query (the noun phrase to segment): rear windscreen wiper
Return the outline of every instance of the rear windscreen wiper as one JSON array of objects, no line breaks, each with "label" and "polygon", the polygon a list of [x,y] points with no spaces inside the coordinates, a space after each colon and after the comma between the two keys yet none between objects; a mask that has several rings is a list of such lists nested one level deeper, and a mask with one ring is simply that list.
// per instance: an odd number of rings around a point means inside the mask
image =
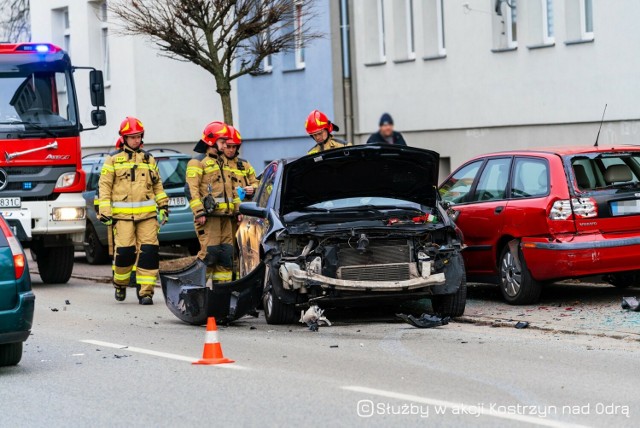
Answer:
[{"label": "rear windscreen wiper", "polygon": [[38,130],[41,131],[54,138],[58,138],[58,135],[49,129],[46,128],[36,123],[27,121],[9,121],[7,122],[0,122],[0,125],[29,125]]}]

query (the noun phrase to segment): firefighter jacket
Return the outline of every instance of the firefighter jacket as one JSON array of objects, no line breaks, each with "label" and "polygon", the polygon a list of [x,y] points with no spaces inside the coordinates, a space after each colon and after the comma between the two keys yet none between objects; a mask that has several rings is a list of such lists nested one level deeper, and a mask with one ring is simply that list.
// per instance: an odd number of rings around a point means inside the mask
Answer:
[{"label": "firefighter jacket", "polygon": [[[210,154],[200,154],[190,160],[187,166],[186,175],[187,190],[186,194],[190,202],[190,206],[196,219],[204,215],[223,216],[232,216],[238,209],[240,202],[233,184],[233,174],[228,168],[224,169],[224,162],[221,156]],[[205,211],[204,201],[209,195],[215,203],[215,210],[211,213],[207,214]]]},{"label": "firefighter jacket", "polygon": [[343,141],[339,141],[332,136],[330,136],[328,140],[323,144],[316,144],[313,148],[309,150],[307,154],[314,154],[325,151],[344,147],[349,144]]},{"label": "firefighter jacket", "polygon": [[[237,157],[230,159],[224,156],[224,165],[223,169],[231,173],[234,189],[250,186],[254,188],[254,196],[257,189],[259,181],[256,177],[254,169],[248,161]],[[253,196],[246,195],[245,201],[251,200]]]},{"label": "firefighter jacket", "polygon": [[163,188],[162,182],[155,159],[149,153],[139,149],[134,151],[124,144],[122,149],[107,156],[103,165],[99,182],[99,211],[101,215],[119,220],[143,220],[157,216],[157,207],[168,207],[168,198]]}]

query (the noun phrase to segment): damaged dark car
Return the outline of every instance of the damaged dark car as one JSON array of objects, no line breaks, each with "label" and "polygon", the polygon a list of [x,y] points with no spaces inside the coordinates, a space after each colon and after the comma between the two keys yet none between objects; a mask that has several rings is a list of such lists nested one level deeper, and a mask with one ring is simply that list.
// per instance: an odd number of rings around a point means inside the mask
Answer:
[{"label": "damaged dark car", "polygon": [[273,161],[265,170],[254,202],[242,203],[240,210],[244,217],[238,228],[239,266],[242,279],[264,278],[259,288],[267,322],[272,325],[296,322],[300,316],[300,309],[313,305],[325,308],[397,302],[430,298],[434,312],[445,317],[463,315],[466,299],[466,282],[462,256],[462,236],[440,201],[437,187],[439,156],[436,152],[408,147],[367,145],[343,148],[290,160]]}]

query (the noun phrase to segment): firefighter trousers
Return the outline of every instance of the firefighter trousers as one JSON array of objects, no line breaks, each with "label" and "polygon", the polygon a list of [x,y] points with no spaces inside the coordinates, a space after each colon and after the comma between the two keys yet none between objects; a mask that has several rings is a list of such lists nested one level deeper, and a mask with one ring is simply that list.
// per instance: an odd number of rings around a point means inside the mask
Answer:
[{"label": "firefighter trousers", "polygon": [[159,228],[156,216],[142,221],[118,220],[114,226],[114,236],[115,250],[113,283],[117,287],[125,287],[129,285],[132,270],[137,261],[136,274],[136,283],[140,288],[140,297],[153,296],[159,268],[159,251],[158,232]]},{"label": "firefighter trousers", "polygon": [[214,282],[228,282],[232,280],[233,255],[233,241],[231,217],[207,217],[206,221],[204,225],[195,224],[196,230],[201,247],[198,258],[204,261],[207,266],[207,279],[211,279]]}]

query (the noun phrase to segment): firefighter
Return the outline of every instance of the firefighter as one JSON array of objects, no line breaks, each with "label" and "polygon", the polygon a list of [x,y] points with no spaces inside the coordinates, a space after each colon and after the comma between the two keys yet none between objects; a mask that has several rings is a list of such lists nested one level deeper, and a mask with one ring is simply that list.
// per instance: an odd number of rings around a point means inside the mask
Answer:
[{"label": "firefighter", "polygon": [[[96,189],[96,192],[94,196],[94,208],[97,216],[99,217],[100,213],[99,212],[99,189]],[[121,136],[120,135],[116,141],[115,147],[115,151],[110,152],[109,155],[113,155],[116,152],[121,149],[124,142],[123,137]]]},{"label": "firefighter", "polygon": [[223,155],[227,142],[233,138],[229,128],[225,123],[216,121],[205,126],[201,139],[194,148],[197,155],[189,161],[186,172],[187,194],[194,217],[195,228],[201,247],[197,257],[207,265],[207,279],[215,283],[232,281],[233,257],[232,217],[236,214],[236,208],[240,201],[233,187],[233,175],[229,170],[224,168],[224,162]]},{"label": "firefighter", "polygon": [[139,303],[143,305],[151,305],[159,267],[158,238],[159,221],[163,226],[169,218],[168,198],[164,190],[156,162],[152,155],[140,149],[144,132],[143,124],[135,117],[127,117],[120,125],[119,133],[123,138],[123,143],[118,151],[107,156],[103,165],[99,182],[100,200],[99,208],[101,221],[108,226],[112,225],[115,238],[115,251],[113,281],[115,288],[115,300],[124,301],[133,266],[137,263],[136,284],[139,289]]},{"label": "firefighter", "polygon": [[309,115],[305,123],[305,127],[307,132],[316,143],[314,147],[308,151],[308,154],[315,154],[324,151],[343,147],[347,145],[346,142],[336,139],[332,134],[333,131],[339,131],[338,127],[330,121],[326,115],[318,110],[313,110]]},{"label": "firefighter", "polygon": [[242,141],[240,134],[237,129],[232,126],[228,126],[232,137],[227,141],[226,146],[223,152],[224,156],[225,168],[232,173],[232,181],[235,188],[242,188],[241,193],[245,195],[241,200],[252,200],[259,182],[255,174],[255,170],[247,160],[238,157],[240,148]]}]

